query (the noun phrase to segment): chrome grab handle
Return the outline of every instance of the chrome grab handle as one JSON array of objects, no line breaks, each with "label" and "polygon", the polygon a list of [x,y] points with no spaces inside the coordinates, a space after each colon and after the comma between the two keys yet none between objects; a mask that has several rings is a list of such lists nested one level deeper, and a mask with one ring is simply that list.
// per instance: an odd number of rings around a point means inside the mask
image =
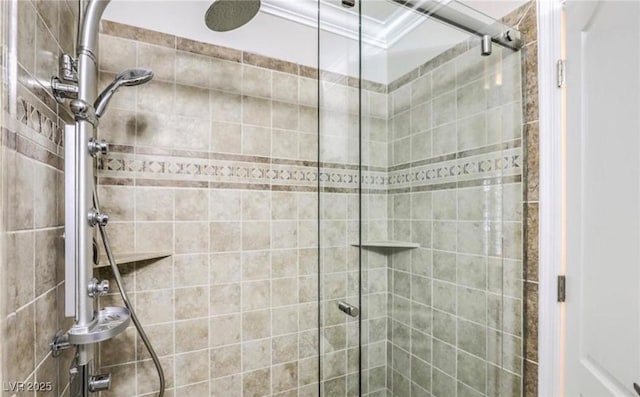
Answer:
[{"label": "chrome grab handle", "polygon": [[109,390],[111,386],[111,373],[101,374],[95,375],[90,377],[89,382],[88,388],[90,392],[97,392],[107,390]]},{"label": "chrome grab handle", "polygon": [[358,317],[360,312],[358,308],[348,303],[343,301],[339,301],[338,304],[338,308],[343,312],[352,317]]}]

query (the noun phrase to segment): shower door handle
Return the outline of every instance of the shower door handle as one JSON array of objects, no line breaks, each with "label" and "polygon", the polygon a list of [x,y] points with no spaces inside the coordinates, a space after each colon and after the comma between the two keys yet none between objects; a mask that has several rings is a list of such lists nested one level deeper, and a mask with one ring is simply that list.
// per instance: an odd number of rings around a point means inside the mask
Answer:
[{"label": "shower door handle", "polygon": [[348,302],[340,301],[338,303],[338,308],[343,312],[352,317],[358,317],[358,316],[360,312],[358,308],[357,307],[347,303]]}]

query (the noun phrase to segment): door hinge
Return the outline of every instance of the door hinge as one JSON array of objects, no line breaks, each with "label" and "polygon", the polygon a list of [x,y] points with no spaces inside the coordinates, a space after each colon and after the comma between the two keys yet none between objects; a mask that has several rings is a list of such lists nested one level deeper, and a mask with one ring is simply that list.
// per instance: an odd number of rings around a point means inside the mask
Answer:
[{"label": "door hinge", "polygon": [[566,276],[564,275],[560,275],[558,276],[557,287],[557,301],[562,303],[566,301]]},{"label": "door hinge", "polygon": [[566,60],[557,60],[557,87],[560,88],[564,88],[566,85]]}]

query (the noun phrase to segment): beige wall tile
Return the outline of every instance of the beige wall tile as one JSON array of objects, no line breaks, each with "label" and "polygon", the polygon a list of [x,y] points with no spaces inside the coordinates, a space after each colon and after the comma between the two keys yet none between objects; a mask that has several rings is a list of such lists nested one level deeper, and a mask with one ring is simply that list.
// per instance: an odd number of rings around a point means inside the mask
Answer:
[{"label": "beige wall tile", "polygon": [[174,219],[174,195],[172,189],[158,188],[135,188],[135,205],[136,211],[135,216],[137,221],[168,221]]},{"label": "beige wall tile", "polygon": [[25,157],[21,155],[13,153],[6,153],[7,169],[6,173],[7,177],[7,231],[20,230],[33,228],[34,222],[34,187],[35,173],[33,162]]},{"label": "beige wall tile", "polygon": [[271,126],[271,101],[269,100],[247,96],[243,96],[242,101],[242,120],[245,124],[269,127]]},{"label": "beige wall tile", "polygon": [[[174,340],[174,325],[171,323],[164,323],[166,324],[149,325],[145,325],[145,331],[147,334],[157,353],[160,357],[172,355],[175,351]],[[137,338],[137,360],[150,359],[150,357],[142,341],[138,335]],[[173,362],[172,356],[170,361]]]},{"label": "beige wall tile", "polygon": [[[154,72],[154,78],[158,80],[174,81],[176,77],[176,52],[172,49],[165,47],[141,43],[137,43],[137,66],[142,67],[151,68]],[[107,57],[112,57],[114,54],[108,54]],[[125,67],[131,68],[131,64],[130,64]],[[115,70],[115,72],[119,72],[121,70]]]},{"label": "beige wall tile", "polygon": [[242,250],[258,250],[269,249],[271,245],[271,237],[270,222],[243,222],[242,231]]},{"label": "beige wall tile", "polygon": [[269,279],[271,272],[271,255],[270,251],[244,251],[242,254],[242,280],[252,280]]},{"label": "beige wall tile", "polygon": [[235,376],[230,376],[211,380],[211,397],[239,397],[241,394],[241,375],[233,375]]},{"label": "beige wall tile", "polygon": [[269,98],[271,95],[271,71],[267,69],[259,68],[247,65],[242,65],[242,91],[244,95]]},{"label": "beige wall tile", "polygon": [[145,252],[172,251],[174,238],[173,229],[173,224],[169,223],[162,223],[143,222],[135,224],[136,240],[136,252]]},{"label": "beige wall tile", "polygon": [[271,153],[272,157],[279,158],[298,159],[298,150],[299,146],[298,139],[299,134],[295,131],[279,130],[273,130],[271,135],[272,143],[272,149]]},{"label": "beige wall tile", "polygon": [[183,222],[175,224],[175,253],[206,253],[209,249],[209,222]]},{"label": "beige wall tile", "polygon": [[7,297],[7,312],[10,313],[31,302],[35,297],[35,287],[34,283],[35,277],[34,246],[34,233],[30,232],[24,233],[11,233],[6,235],[7,263],[8,284]]},{"label": "beige wall tile", "polygon": [[246,372],[257,369],[271,366],[271,341],[267,339],[260,340],[242,343],[242,351],[243,371]]},{"label": "beige wall tile", "polygon": [[138,111],[143,111],[152,112],[160,114],[173,114],[175,107],[175,84],[161,81],[159,80],[153,80],[137,88],[138,92],[138,100],[137,107]]},{"label": "beige wall tile", "polygon": [[222,60],[214,58],[210,58],[210,69],[209,76],[210,88],[226,91],[235,92],[241,92],[242,79],[238,78],[241,74],[242,65],[239,63]]},{"label": "beige wall tile", "polygon": [[175,319],[188,319],[192,318],[205,317],[209,315],[209,310],[208,303],[210,302],[209,297],[209,288],[205,287],[192,287],[188,288],[175,289]]},{"label": "beige wall tile", "polygon": [[241,308],[241,291],[240,284],[223,284],[210,287],[210,300],[211,314],[215,315],[239,312]]},{"label": "beige wall tile", "polygon": [[271,335],[271,315],[270,310],[260,310],[256,311],[246,312],[242,313],[243,341],[259,339],[267,337]]},{"label": "beige wall tile", "polygon": [[210,58],[191,53],[180,51],[176,52],[176,73],[175,77],[177,83],[201,87],[209,87]]},{"label": "beige wall tile", "polygon": [[272,93],[273,99],[291,103],[298,103],[298,92],[299,84],[298,77],[291,74],[275,72],[272,72]]},{"label": "beige wall tile", "polygon": [[187,255],[176,255],[174,258],[173,280],[175,287],[183,287],[209,284],[209,256],[206,254],[189,254]]},{"label": "beige wall tile", "polygon": [[210,93],[211,116],[214,121],[233,122],[237,123],[241,121],[241,97],[236,94],[219,91],[211,90]]},{"label": "beige wall tile", "polygon": [[160,290],[156,291],[140,292],[135,294],[137,312],[141,322],[144,324],[152,324],[172,321],[174,318],[174,294],[172,290]]},{"label": "beige wall tile", "polygon": [[210,222],[210,251],[215,252],[236,251],[240,250],[241,244],[241,222]]},{"label": "beige wall tile", "polygon": [[261,281],[242,282],[242,295],[243,310],[253,310],[267,308],[271,306],[271,283],[267,280]]},{"label": "beige wall tile", "polygon": [[23,28],[17,29],[18,33],[17,42],[18,62],[30,72],[35,72],[35,39],[36,13],[32,2],[18,2],[18,8],[17,12],[18,16],[18,24]]},{"label": "beige wall tile", "polygon": [[[176,87],[176,101],[175,114],[183,116],[201,119],[200,123],[207,125],[204,119],[209,119],[210,115],[209,96],[209,91],[206,89],[178,84]],[[206,144],[204,148],[209,147]]]},{"label": "beige wall tile", "polygon": [[241,339],[241,319],[240,314],[236,313],[237,314],[224,315],[212,317],[210,321],[210,339],[211,347],[214,347],[239,343]]},{"label": "beige wall tile", "polygon": [[175,378],[176,386],[179,386],[208,380],[209,376],[209,370],[208,372],[210,355],[208,350],[201,351],[193,352],[182,354],[177,354],[175,357]]},{"label": "beige wall tile", "polygon": [[240,124],[231,123],[227,123],[212,121],[211,124],[211,150],[215,152],[232,153],[238,154],[242,152],[242,130]]},{"label": "beige wall tile", "polygon": [[220,254],[210,254],[210,278],[212,284],[221,284],[240,281],[242,269],[241,260],[241,253],[222,253]]},{"label": "beige wall tile", "polygon": [[213,189],[210,190],[209,203],[209,219],[213,221],[220,220],[241,220],[241,192],[239,191]]},{"label": "beige wall tile", "polygon": [[249,126],[242,126],[242,154],[263,156],[265,157],[271,155],[271,130],[265,127]]},{"label": "beige wall tile", "polygon": [[197,350],[205,349],[209,347],[209,320],[205,318],[203,319],[198,319],[176,322],[175,328],[176,332],[176,353],[187,352]]},{"label": "beige wall tile", "polygon": [[[159,388],[156,369],[155,366],[151,360],[147,360],[138,363],[136,367],[138,393],[146,393],[157,392]],[[175,385],[173,381],[174,375],[174,364],[173,359],[165,358],[161,358],[160,361],[165,375],[167,388],[171,388]],[[171,395],[172,390],[168,390],[166,394]]]},{"label": "beige wall tile", "polygon": [[173,271],[173,258],[169,257],[160,260],[143,262],[138,262],[135,271],[136,290],[164,289],[173,287],[172,277]]}]

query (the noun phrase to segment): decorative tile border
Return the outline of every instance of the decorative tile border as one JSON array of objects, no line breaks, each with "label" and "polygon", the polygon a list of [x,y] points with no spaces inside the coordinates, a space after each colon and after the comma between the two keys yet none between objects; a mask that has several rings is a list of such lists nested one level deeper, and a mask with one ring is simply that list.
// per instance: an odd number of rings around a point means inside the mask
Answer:
[{"label": "decorative tile border", "polygon": [[22,96],[17,96],[17,112],[16,117],[17,121],[26,126],[45,138],[53,144],[62,146],[64,141],[63,136],[63,130],[59,127],[57,122],[49,117],[44,111],[34,105],[28,100]]},{"label": "decorative tile border", "polygon": [[56,154],[46,149],[40,145],[11,130],[2,127],[2,145],[8,149],[13,150],[33,160],[50,166],[64,172],[64,159]]},{"label": "decorative tile border", "polygon": [[64,141],[63,132],[63,123],[73,121],[67,113],[67,107],[64,105],[59,105],[51,95],[40,83],[30,76],[28,72],[19,66],[18,81],[15,100],[16,106],[15,119],[18,123],[17,127],[18,133],[22,133],[52,151],[56,150],[60,151]]},{"label": "decorative tile border", "polygon": [[277,159],[270,162],[268,158],[217,153],[189,152],[190,156],[181,151],[144,149],[139,153],[134,153],[125,146],[122,152],[114,152],[99,164],[99,176],[107,181],[126,179],[163,180],[169,181],[182,180],[186,183],[204,185],[214,183],[224,186],[277,186],[281,189],[315,189],[319,185],[323,188],[351,191],[359,188],[381,192],[401,189],[419,189],[428,186],[443,186],[448,183],[485,180],[491,178],[521,175],[522,163],[521,149],[516,147],[499,151],[486,152],[481,149],[453,154],[451,158],[439,158],[437,162],[421,162],[413,167],[393,170],[379,169],[360,171],[358,166],[345,164],[322,164],[320,171],[316,162]]},{"label": "decorative tile border", "polygon": [[519,149],[511,149],[508,151],[488,154],[421,166],[389,173],[388,185],[393,188],[400,187],[409,187],[463,180],[481,179],[489,177],[520,174],[522,166],[522,156]]},{"label": "decorative tile border", "polygon": [[10,128],[2,128],[2,146],[15,151],[31,159],[63,171],[64,167],[63,149],[64,135],[62,126],[63,122],[50,107],[51,104],[44,104],[42,100],[47,101],[48,95],[42,98],[30,88],[24,86],[22,81],[17,85],[16,102],[16,115],[5,115],[13,119],[18,123],[12,123]]}]

